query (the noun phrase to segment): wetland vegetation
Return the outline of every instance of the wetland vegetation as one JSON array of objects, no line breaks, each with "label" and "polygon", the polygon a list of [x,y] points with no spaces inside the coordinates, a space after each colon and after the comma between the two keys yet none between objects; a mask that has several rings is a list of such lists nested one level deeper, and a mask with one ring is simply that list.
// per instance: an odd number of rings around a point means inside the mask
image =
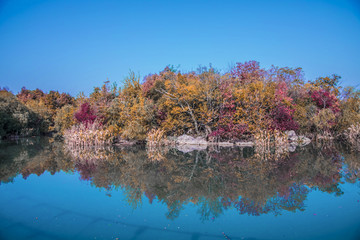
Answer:
[{"label": "wetland vegetation", "polygon": [[[336,139],[351,144],[355,149],[359,147],[360,125],[360,95],[358,90],[340,85],[340,76],[336,75],[321,77],[314,80],[306,80],[302,68],[277,67],[273,66],[268,69],[261,68],[256,60],[243,63],[238,63],[228,72],[221,72],[212,67],[200,67],[195,71],[183,73],[170,66],[157,74],[149,74],[140,81],[140,77],[131,72],[120,87],[107,81],[100,87],[96,87],[88,97],[81,93],[76,98],[64,93],[53,91],[46,93],[39,89],[31,90],[24,88],[16,95],[5,89],[0,90],[0,137],[5,138],[17,136],[52,135],[65,140],[68,144],[93,146],[110,145],[115,143],[144,142],[148,141],[152,145],[170,145],[174,138],[185,134],[202,139],[210,143],[227,142],[255,141],[266,135],[270,141],[276,141],[276,137],[287,131],[293,130],[298,134],[317,141]],[[266,138],[256,142],[267,141]]]}]

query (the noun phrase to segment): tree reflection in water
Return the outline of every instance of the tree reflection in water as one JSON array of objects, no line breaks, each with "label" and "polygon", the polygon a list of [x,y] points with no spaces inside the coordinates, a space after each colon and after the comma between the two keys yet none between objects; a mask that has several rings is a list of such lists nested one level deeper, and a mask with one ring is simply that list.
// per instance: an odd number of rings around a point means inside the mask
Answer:
[{"label": "tree reflection in water", "polygon": [[11,182],[14,177],[20,174],[26,179],[30,174],[42,175],[46,170],[52,174],[61,171],[71,172],[78,171],[82,180],[90,181],[91,185],[105,190],[107,194],[120,188],[124,190],[128,202],[134,209],[140,205],[142,200],[146,199],[151,204],[156,200],[168,205],[167,219],[176,219],[185,205],[191,202],[196,205],[202,220],[212,220],[219,216],[228,208],[235,208],[240,214],[257,215],[269,213],[277,215],[284,211],[301,211],[305,210],[304,201],[310,191],[315,189],[340,196],[342,192],[339,186],[342,180],[352,183],[359,181],[360,161],[356,154],[342,147],[333,145],[319,146],[309,146],[294,153],[285,152],[281,155],[275,150],[273,155],[267,153],[266,158],[251,148],[222,148],[210,147],[206,150],[189,152],[185,153],[173,148],[148,149],[144,146],[95,148],[67,148],[61,143],[44,138],[22,139],[18,142],[5,142],[1,143],[0,183]]}]

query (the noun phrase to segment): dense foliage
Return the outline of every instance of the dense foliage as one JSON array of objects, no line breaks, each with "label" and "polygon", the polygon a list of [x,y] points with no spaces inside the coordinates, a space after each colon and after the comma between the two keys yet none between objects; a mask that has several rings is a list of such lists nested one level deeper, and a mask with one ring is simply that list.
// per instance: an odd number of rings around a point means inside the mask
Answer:
[{"label": "dense foliage", "polygon": [[15,135],[21,135],[26,136],[39,134],[41,130],[41,126],[42,120],[40,116],[28,108],[15,97],[12,93],[4,89],[0,91],[0,138],[4,136]]},{"label": "dense foliage", "polygon": [[74,125],[87,125],[97,121],[100,130],[106,130],[111,135],[111,139],[144,140],[152,130],[162,130],[165,136],[175,136],[186,134],[206,137],[209,141],[234,141],[250,138],[260,131],[280,131],[293,130],[311,137],[318,136],[336,137],[341,135],[351,127],[360,122],[360,93],[352,88],[343,88],[339,85],[340,77],[336,75],[318,78],[313,81],[306,81],[301,68],[277,67],[273,66],[268,69],[261,68],[258,62],[251,61],[243,63],[238,63],[228,72],[222,73],[211,67],[201,67],[194,71],[183,73],[171,67],[167,67],[159,73],[146,76],[142,81],[132,72],[120,88],[107,82],[100,88],[96,86],[88,98],[80,93],[76,99],[64,93],[53,91],[46,93],[38,89],[34,90],[22,89],[16,97],[5,90],[1,90],[1,121],[0,126],[1,136],[31,134],[37,134],[55,132],[61,136]]}]

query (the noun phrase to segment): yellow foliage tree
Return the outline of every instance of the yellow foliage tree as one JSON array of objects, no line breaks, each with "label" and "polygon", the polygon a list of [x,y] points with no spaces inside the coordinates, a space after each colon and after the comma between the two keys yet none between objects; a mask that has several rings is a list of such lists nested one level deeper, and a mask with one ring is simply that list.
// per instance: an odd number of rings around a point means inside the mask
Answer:
[{"label": "yellow foliage tree", "polygon": [[132,72],[130,72],[130,76],[125,79],[124,88],[119,92],[119,96],[112,101],[110,106],[107,110],[106,115],[110,130],[114,132],[119,136],[128,139],[145,140],[148,132],[155,123],[154,105],[150,99],[144,97],[141,84],[140,85],[139,78]]},{"label": "yellow foliage tree", "polygon": [[55,122],[55,127],[54,125],[55,130],[61,134],[63,134],[66,129],[68,129],[76,123],[74,116],[75,108],[74,106],[70,105],[65,105],[59,110],[58,111],[56,114],[54,122]]}]

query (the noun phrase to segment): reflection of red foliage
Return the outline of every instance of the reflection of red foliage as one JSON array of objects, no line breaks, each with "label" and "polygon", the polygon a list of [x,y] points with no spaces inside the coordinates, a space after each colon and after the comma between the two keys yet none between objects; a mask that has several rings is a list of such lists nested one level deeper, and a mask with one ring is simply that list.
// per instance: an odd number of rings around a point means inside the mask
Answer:
[{"label": "reflection of red foliage", "polygon": [[80,179],[83,180],[90,181],[96,172],[97,170],[97,166],[96,164],[85,162],[87,163],[77,163],[75,166],[78,171],[79,171],[80,175]]},{"label": "reflection of red foliage", "polygon": [[293,211],[297,209],[302,210],[304,207],[304,201],[309,190],[303,185],[294,184],[287,188],[287,189],[283,194],[279,194],[269,199],[264,203],[259,203],[246,198],[241,198],[240,201],[234,202],[234,207],[238,210],[240,214],[246,214],[254,216],[258,216],[262,214],[270,213],[279,214],[282,209],[293,210]]},{"label": "reflection of red foliage", "polygon": [[93,123],[95,120],[97,116],[95,114],[89,103],[85,102],[80,106],[80,110],[75,113],[75,117],[78,122],[85,123]]},{"label": "reflection of red foliage", "polygon": [[221,198],[221,201],[222,205],[224,208],[225,209],[229,208],[232,204],[232,203],[231,199],[227,198],[223,198],[225,197]]},{"label": "reflection of red foliage", "polygon": [[32,174],[36,174],[37,176],[41,176],[46,171],[50,173],[52,175],[54,175],[58,170],[53,168],[48,165],[49,162],[45,162],[45,164],[41,166],[40,165],[30,166],[27,167],[23,169],[21,173],[23,178],[26,179]]},{"label": "reflection of red foliage", "polygon": [[255,216],[259,216],[261,214],[269,212],[271,210],[266,206],[267,205],[263,206],[251,200],[247,199],[241,199],[241,200],[234,204],[235,208],[239,211],[240,214],[244,214],[246,213],[249,215]]},{"label": "reflection of red foliage", "polygon": [[334,153],[329,156],[328,154],[328,158],[331,159],[333,168],[331,172],[328,172],[325,176],[323,175],[319,172],[316,176],[311,179],[312,182],[321,189],[329,189],[326,191],[332,192],[336,192],[338,191],[334,191],[337,187],[338,183],[339,183],[342,176],[341,174],[342,164],[342,158],[340,154]]},{"label": "reflection of red foliage", "polygon": [[146,191],[145,190],[145,196],[149,199],[149,203],[152,204],[153,201],[156,197],[156,195],[150,192]]},{"label": "reflection of red foliage", "polygon": [[36,174],[38,176],[42,175],[45,171],[45,169],[38,166],[37,167],[30,169],[32,168],[27,168],[23,170],[22,175],[23,179],[25,179],[25,180],[32,174]]}]

